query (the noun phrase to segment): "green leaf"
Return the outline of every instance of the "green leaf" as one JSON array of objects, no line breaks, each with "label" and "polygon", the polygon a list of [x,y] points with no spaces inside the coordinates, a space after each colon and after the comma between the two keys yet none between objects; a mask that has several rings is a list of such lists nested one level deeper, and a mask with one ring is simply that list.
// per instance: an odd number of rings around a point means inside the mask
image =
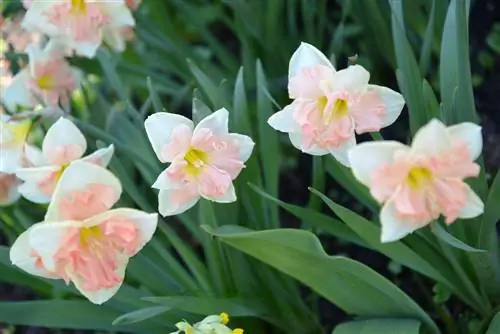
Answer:
[{"label": "green leaf", "polygon": [[463,250],[467,252],[486,252],[482,249],[477,249],[469,245],[458,239],[451,234],[443,227],[437,222],[431,223],[431,229],[435,236],[449,245],[456,248]]},{"label": "green leaf", "polygon": [[115,326],[120,325],[127,325],[136,323],[144,321],[157,316],[166,312],[172,308],[165,306],[153,306],[155,307],[150,307],[137,310],[124,314],[115,319],[111,324]]},{"label": "green leaf", "polygon": [[287,211],[294,215],[298,218],[305,222],[310,226],[317,228],[334,236],[360,245],[364,245],[364,242],[350,229],[338,220],[327,216],[319,212],[284,202],[268,194],[253,184],[249,184],[250,188],[263,197],[274,202]]},{"label": "green leaf", "polygon": [[351,211],[336,203],[320,192],[314,189],[311,189],[312,192],[321,198],[328,207],[348,226],[364,240],[368,246],[385,255],[393,260],[414,270],[420,273],[439,281],[447,281],[429,262],[400,241],[388,243],[383,243],[380,241],[381,229],[380,227]]},{"label": "green leaf", "polygon": [[270,314],[271,310],[269,310],[265,303],[255,300],[246,299],[205,297],[179,296],[169,296],[165,297],[145,297],[143,300],[162,305],[169,308],[182,310],[191,313],[202,315],[218,314],[222,312],[228,313],[230,316],[241,317],[265,317]]},{"label": "green leaf", "polygon": [[419,321],[410,319],[376,319],[372,320],[366,320],[349,322],[340,325],[335,328],[332,334],[419,334],[421,324]]},{"label": "green leaf", "polygon": [[134,333],[147,333],[158,334],[166,332],[163,327],[147,325],[142,326],[132,325],[114,327],[112,323],[120,314],[119,312],[106,307],[94,305],[86,301],[74,301],[53,300],[49,301],[4,302],[0,302],[0,323],[28,326],[68,329],[82,329],[112,331],[118,331]]},{"label": "green leaf", "polygon": [[[267,121],[273,113],[271,103],[266,94],[267,88],[267,83],[264,71],[261,63],[258,59],[256,67],[257,87],[257,101],[258,129],[259,141],[256,145],[260,145],[261,160],[264,168],[264,179],[265,189],[273,196],[277,198],[278,194],[279,174],[280,156],[278,137],[278,133],[268,126]],[[279,225],[278,208],[275,204],[269,207],[270,211],[268,226],[276,227]]]},{"label": "green leaf", "polygon": [[400,87],[404,94],[407,104],[409,112],[411,133],[413,134],[423,125],[427,122],[421,85],[422,79],[415,56],[406,36],[404,22],[402,2],[398,0],[390,0],[392,16],[392,30],[396,60],[399,72],[398,78]]},{"label": "green leaf", "polygon": [[193,122],[196,124],[206,117],[212,114],[212,110],[202,101],[201,94],[200,94],[198,89],[195,89],[193,92],[192,111],[193,115],[192,116]]},{"label": "green leaf", "polygon": [[149,93],[149,96],[153,104],[156,113],[157,112],[161,112],[165,111],[165,110],[157,92],[150,77],[147,77],[147,85]]},{"label": "green leaf", "polygon": [[379,210],[379,205],[371,195],[366,187],[356,180],[350,168],[344,166],[330,156],[324,158],[325,169],[331,177],[335,179],[344,189],[350,193],[359,201],[372,211],[377,213]]},{"label": "green leaf", "polygon": [[190,69],[196,80],[206,95],[206,96],[211,102],[214,109],[221,107],[224,103],[221,101],[220,92],[218,87],[192,60],[188,59],[187,61]]},{"label": "green leaf", "polygon": [[500,312],[497,312],[495,316],[493,318],[490,324],[486,333],[487,334],[496,334],[500,333]]},{"label": "green leaf", "polygon": [[408,317],[418,319],[428,326],[429,330],[433,333],[439,333],[438,328],[426,313],[410,298],[395,285],[368,267],[356,261],[340,256],[330,256],[326,254],[316,236],[308,231],[289,229],[280,229],[261,231],[255,231],[240,227],[227,225],[216,229],[205,227],[208,232],[225,243],[250,255],[295,278],[348,313],[370,317],[384,316],[395,317]]},{"label": "green leaf", "polygon": [[427,118],[430,119],[435,118],[439,118],[440,114],[440,106],[435,94],[431,86],[426,79],[423,79],[422,85],[422,89],[423,95],[425,102],[425,108],[426,106],[425,113],[427,114]]},{"label": "green leaf", "polygon": [[432,45],[434,38],[434,33],[436,22],[436,0],[432,0],[431,5],[430,3],[431,8],[427,25],[424,36],[420,56],[419,65],[421,76],[425,77],[428,71],[431,58],[432,50]]}]

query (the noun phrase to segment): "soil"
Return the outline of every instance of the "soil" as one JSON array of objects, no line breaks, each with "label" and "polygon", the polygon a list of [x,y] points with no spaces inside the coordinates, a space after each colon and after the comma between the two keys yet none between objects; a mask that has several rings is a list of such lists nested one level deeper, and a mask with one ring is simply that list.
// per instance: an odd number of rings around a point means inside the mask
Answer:
[{"label": "soil", "polygon": [[[495,172],[500,166],[500,115],[498,104],[498,98],[500,94],[500,57],[488,48],[485,40],[494,22],[500,22],[500,3],[494,0],[475,1],[471,12],[470,23],[470,38],[472,67],[475,74],[480,74],[483,78],[482,83],[475,88],[476,105],[483,124],[485,163],[488,171]],[[415,274],[406,269],[389,271],[390,264],[386,257],[366,249],[340,242],[330,237],[322,237],[320,237],[327,252],[331,254],[348,254],[352,258],[360,261],[395,282],[410,296],[434,317],[434,312],[424,291],[432,291],[432,286],[430,282],[420,277],[421,285],[416,284]],[[281,181],[280,198],[287,202],[302,205],[307,203],[309,195],[302,190],[310,186],[311,158],[305,155],[300,155],[297,168],[293,173],[284,171]],[[319,300],[319,307],[321,322],[331,330],[335,325],[350,319],[344,312],[325,300]],[[18,301],[35,299],[36,295],[27,289],[10,285],[0,285],[0,301]],[[479,54],[485,50],[491,54],[496,61],[491,69],[486,71],[478,61]],[[56,331],[39,328],[17,327],[14,333],[38,334],[53,333]],[[282,212],[282,222],[288,227],[299,227],[300,223],[293,215]],[[451,299],[448,304],[453,316],[457,315],[462,307],[458,301]],[[353,207],[353,199],[347,196],[338,199],[341,204],[349,207]],[[328,180],[327,189],[334,189],[339,187],[334,181]],[[83,331],[67,331],[67,333],[86,333]],[[0,233],[0,245],[5,243]],[[2,324],[0,324],[0,334],[2,331]],[[428,288],[423,290],[422,286]]]}]

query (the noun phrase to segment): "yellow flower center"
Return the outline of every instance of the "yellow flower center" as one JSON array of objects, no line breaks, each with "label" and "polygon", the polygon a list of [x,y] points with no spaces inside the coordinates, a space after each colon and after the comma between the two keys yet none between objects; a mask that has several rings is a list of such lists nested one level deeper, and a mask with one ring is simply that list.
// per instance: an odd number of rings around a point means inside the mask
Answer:
[{"label": "yellow flower center", "polygon": [[73,13],[78,14],[82,14],[86,13],[86,9],[87,9],[85,0],[71,0],[71,9]]},{"label": "yellow flower center", "polygon": [[232,333],[235,334],[243,334],[244,332],[244,330],[240,328],[237,328],[233,330]]},{"label": "yellow flower center", "polygon": [[208,157],[206,153],[202,151],[195,148],[190,148],[188,152],[185,154],[184,159],[188,164],[186,168],[187,173],[191,175],[195,176],[199,174],[201,169],[204,165],[206,165]]},{"label": "yellow flower center", "polygon": [[91,245],[93,240],[98,239],[102,236],[102,233],[99,227],[100,226],[93,226],[91,227],[86,227],[81,229],[80,232],[80,244],[84,247],[89,247],[89,245]]},{"label": "yellow flower center", "polygon": [[406,181],[409,186],[414,190],[418,190],[421,189],[431,181],[432,181],[433,177],[431,170],[427,168],[423,167],[415,167],[411,169],[410,168]]},{"label": "yellow flower center", "polygon": [[221,323],[225,325],[227,325],[229,322],[229,315],[227,313],[223,312],[219,315]]},{"label": "yellow flower center", "polygon": [[338,99],[334,102],[333,106],[330,110],[326,110],[328,102],[328,98],[325,96],[321,96],[317,101],[317,105],[323,116],[326,124],[327,124],[334,120],[344,117],[348,112],[348,102],[343,99]]},{"label": "yellow flower center", "polygon": [[47,75],[43,75],[36,79],[36,82],[39,88],[43,90],[49,90],[53,88],[54,88],[55,84],[54,78],[50,75],[46,74]]},{"label": "yellow flower center", "polygon": [[19,122],[14,122],[2,123],[0,127],[0,147],[5,147],[14,146],[20,144],[24,142],[31,128],[31,122],[29,119]]}]

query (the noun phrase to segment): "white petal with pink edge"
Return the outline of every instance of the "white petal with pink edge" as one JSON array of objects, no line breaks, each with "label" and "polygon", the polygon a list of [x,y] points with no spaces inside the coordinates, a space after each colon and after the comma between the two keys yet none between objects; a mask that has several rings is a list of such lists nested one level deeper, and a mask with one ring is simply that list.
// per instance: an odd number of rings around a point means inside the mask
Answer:
[{"label": "white petal with pink edge", "polygon": [[[49,206],[45,217],[45,221],[61,221],[66,220],[64,213],[69,213],[69,210],[87,210],[89,217],[96,213],[101,213],[111,208],[119,200],[122,190],[121,183],[111,172],[104,168],[91,163],[80,161],[75,161],[68,166],[61,177],[53,195],[52,201]],[[77,201],[78,197],[82,197],[87,202],[83,205]]]},{"label": "white petal with pink edge", "polygon": [[181,126],[187,127],[187,129],[191,131],[195,128],[193,122],[187,118],[179,115],[164,112],[160,112],[151,115],[146,119],[144,123],[147,135],[155,153],[160,161],[164,163],[171,162],[173,157],[163,153],[166,147],[171,144],[172,135],[175,129],[179,128]]},{"label": "white petal with pink edge", "polygon": [[440,121],[436,119],[433,119],[425,125],[420,128],[415,135],[412,142],[411,149],[412,153],[426,155],[431,155],[438,154],[445,150],[449,149],[451,146],[451,139],[448,133],[445,125]]},{"label": "white petal with pink edge", "polygon": [[124,1],[116,1],[112,2],[108,1],[109,2],[104,2],[100,4],[104,12],[110,17],[110,21],[109,26],[113,28],[117,28],[125,26],[135,26],[135,21],[132,14],[130,10],[126,5]]},{"label": "white petal with pink edge", "polygon": [[381,210],[380,215],[380,220],[382,229],[381,240],[382,243],[392,242],[396,241],[404,237],[422,227],[426,226],[430,222],[413,222],[407,221],[399,217],[396,211],[393,200],[389,200],[388,202],[384,204]]},{"label": "white petal with pink edge", "polygon": [[130,256],[137,254],[152,238],[157,228],[158,222],[158,215],[155,213],[149,213],[138,210],[126,208],[122,208],[118,209],[113,209],[101,214],[92,217],[86,220],[82,226],[89,227],[95,226],[107,221],[120,220],[132,222],[139,232],[139,242],[136,249],[132,254],[127,254]]},{"label": "white petal with pink edge", "polygon": [[267,121],[270,126],[276,130],[287,133],[293,132],[299,130],[299,128],[293,117],[293,109],[290,104],[283,109],[272,115]]},{"label": "white petal with pink edge", "polygon": [[248,136],[240,134],[235,133],[231,133],[230,136],[233,141],[237,144],[239,153],[239,157],[240,159],[243,163],[247,161],[250,157],[254,148],[255,144],[252,139]]},{"label": "white petal with pink edge", "polygon": [[221,203],[228,203],[235,202],[237,199],[234,186],[231,182],[224,193],[220,195],[212,195],[204,194],[200,191],[201,196],[206,199],[216,202]]},{"label": "white petal with pink edge", "polygon": [[32,226],[29,236],[29,243],[35,252],[39,255],[44,267],[51,272],[56,272],[56,265],[55,256],[61,247],[65,238],[71,230],[77,229],[82,227],[82,223],[75,221],[62,221],[55,223],[38,223]]},{"label": "white petal with pink edge", "polygon": [[360,182],[367,186],[369,186],[374,171],[383,165],[392,163],[396,152],[401,151],[408,151],[409,147],[396,141],[381,141],[379,142],[375,141],[373,142],[361,143],[351,149],[348,153],[348,159],[354,175]]},{"label": "white petal with pink edge", "polygon": [[298,132],[291,132],[290,134],[289,132],[289,137],[292,144],[292,145],[304,153],[318,156],[322,156],[327,154],[329,153],[329,149],[319,147],[314,144],[312,146],[305,148],[303,144],[303,137],[302,133]]},{"label": "white petal with pink edge", "polygon": [[87,149],[87,143],[85,138],[79,129],[68,119],[62,117],[50,127],[42,143],[42,151],[44,158],[47,163],[68,163],[73,160],[81,158]]},{"label": "white petal with pink edge", "polygon": [[171,216],[183,213],[194,206],[198,201],[200,197],[195,186],[178,189],[161,189],[159,193],[159,209],[158,207],[159,213],[163,216]]},{"label": "white petal with pink edge", "polygon": [[52,191],[55,187],[58,180],[56,175],[62,168],[58,166],[47,166],[43,167],[35,167],[18,169],[16,173],[17,177],[25,182],[19,186],[19,191],[23,197],[32,202],[42,204],[46,204],[50,202],[52,197]]},{"label": "white petal with pink edge", "polygon": [[319,65],[329,67],[332,71],[336,71],[332,64],[324,54],[312,45],[304,42],[302,42],[298,48],[291,57],[289,64],[289,81],[299,72],[301,68],[314,66]]},{"label": "white petal with pink edge", "polygon": [[105,148],[99,149],[94,152],[91,154],[81,159],[81,161],[92,163],[103,167],[107,167],[114,153],[114,146],[112,143],[111,145]]},{"label": "white petal with pink edge", "polygon": [[348,140],[339,147],[337,148],[331,148],[329,149],[329,153],[339,162],[343,165],[349,167],[350,165],[348,154],[349,150],[356,146],[356,138],[354,134],[348,139]]},{"label": "white petal with pink edge", "polygon": [[368,88],[368,83],[370,78],[370,74],[365,68],[360,65],[353,65],[337,72],[336,72],[332,80],[332,87],[331,87],[333,91],[341,91],[345,90],[351,93],[361,93],[365,92]]},{"label": "white petal with pink edge", "polygon": [[42,151],[37,147],[32,145],[26,144],[24,147],[25,158],[27,159],[28,164],[29,165],[25,167],[39,166],[44,164],[44,161]]},{"label": "white petal with pink edge", "polygon": [[122,278],[117,284],[110,288],[102,288],[102,289],[90,291],[84,288],[84,283],[80,277],[75,273],[68,273],[68,275],[75,286],[86,298],[94,304],[100,305],[104,303],[113,297],[118,291],[122,285],[125,274],[126,269],[129,259],[127,256],[118,256],[117,259],[118,267],[116,271],[117,275]]},{"label": "white petal with pink edge", "polygon": [[207,129],[211,130],[214,135],[224,135],[228,134],[228,124],[229,112],[225,108],[221,108],[208,116],[204,118],[197,124],[192,137],[196,137],[198,132],[202,129]]},{"label": "white petal with pink edge", "polygon": [[484,210],[484,203],[475,192],[471,189],[469,185],[465,184],[466,188],[466,192],[467,200],[465,204],[461,209],[459,213],[459,218],[468,219],[477,217],[482,214],[483,214]]},{"label": "white petal with pink edge", "polygon": [[32,275],[38,276],[46,278],[54,278],[50,273],[37,266],[37,259],[34,255],[32,247],[30,243],[30,235],[33,229],[34,228],[30,228],[25,231],[16,239],[14,243],[11,247],[9,253],[9,257],[12,264]]},{"label": "white petal with pink edge", "polygon": [[383,102],[385,106],[385,112],[382,118],[382,127],[386,127],[394,123],[400,115],[405,104],[404,97],[399,93],[386,87],[375,85],[368,85],[368,89],[375,92],[379,95]]},{"label": "white petal with pink edge", "polygon": [[457,141],[466,144],[468,148],[471,155],[472,160],[476,160],[480,156],[482,152],[483,143],[482,134],[482,129],[479,125],[472,123],[468,122],[464,122],[456,125],[448,126],[447,130],[453,141]]}]

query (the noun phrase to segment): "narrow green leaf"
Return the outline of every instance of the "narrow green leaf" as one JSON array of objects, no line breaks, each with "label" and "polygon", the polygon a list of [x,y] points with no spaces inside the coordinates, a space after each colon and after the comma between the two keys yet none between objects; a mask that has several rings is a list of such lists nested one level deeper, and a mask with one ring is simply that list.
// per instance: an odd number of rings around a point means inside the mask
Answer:
[{"label": "narrow green leaf", "polygon": [[147,85],[149,93],[149,97],[154,107],[156,113],[157,112],[161,112],[166,111],[155,88],[152,81],[150,77],[147,77]]},{"label": "narrow green leaf", "polygon": [[380,241],[381,231],[381,227],[369,221],[355,213],[336,203],[320,192],[314,189],[309,189],[315,194],[320,197],[327,206],[348,226],[364,240],[368,246],[385,255],[397,262],[433,279],[447,283],[449,285],[448,281],[425,259],[424,259],[410,248],[400,241],[388,243],[383,243]]},{"label": "narrow green leaf", "polygon": [[111,324],[115,326],[120,325],[128,325],[144,321],[150,319],[166,312],[172,308],[165,306],[153,306],[155,307],[150,307],[137,310],[124,314],[115,319]]},{"label": "narrow green leaf", "polygon": [[431,86],[426,79],[423,79],[422,85],[422,89],[423,97],[425,101],[425,112],[427,116],[427,119],[438,118],[439,118],[440,114],[440,106],[436,96]]},{"label": "narrow green leaf", "polygon": [[359,201],[373,212],[379,212],[379,205],[371,195],[366,187],[356,180],[350,169],[344,166],[330,156],[324,158],[325,169],[331,177],[335,179],[342,187],[352,195]]},{"label": "narrow green leaf", "polygon": [[223,312],[227,313],[231,316],[240,317],[264,317],[272,311],[261,301],[249,299],[225,298],[203,297],[181,296],[167,296],[165,297],[145,297],[143,300],[162,305],[174,309],[179,309],[191,313],[203,315],[216,314]]},{"label": "narrow green leaf", "polygon": [[342,324],[335,328],[332,334],[404,334],[419,334],[420,330],[421,322],[413,319],[375,319],[371,320],[354,321]]},{"label": "narrow green leaf", "polygon": [[490,324],[486,333],[487,334],[495,334],[500,333],[500,312],[497,312],[495,316],[493,318]]},{"label": "narrow green leaf", "polygon": [[[261,147],[260,151],[264,174],[265,188],[272,196],[277,197],[278,195],[279,173],[280,157],[278,133],[268,126],[267,121],[273,113],[271,103],[269,99],[266,95],[267,86],[267,82],[261,62],[258,59],[256,67],[257,87],[258,126],[259,142],[256,143]],[[270,214],[268,225],[275,227],[279,225],[278,208],[276,205],[269,206]]]},{"label": "narrow green leaf", "polygon": [[477,249],[469,245],[458,239],[451,234],[443,227],[437,222],[431,223],[431,228],[432,232],[436,235],[436,237],[443,241],[447,244],[455,248],[463,250],[467,252],[486,252],[482,249]]},{"label": "narrow green leaf", "polygon": [[110,54],[101,47],[97,52],[96,57],[100,63],[103,71],[108,81],[110,86],[117,92],[121,100],[126,101],[128,98],[127,93],[122,81],[119,77],[117,73],[115,64],[112,60]]},{"label": "narrow green leaf", "polygon": [[141,333],[162,334],[166,331],[163,327],[148,325],[131,325],[114,327],[112,323],[120,314],[119,312],[106,307],[94,305],[86,301],[72,301],[53,300],[49,301],[4,302],[0,302],[0,323],[28,326],[69,329],[82,329],[93,330],[116,331],[135,333]]},{"label": "narrow green leaf", "polygon": [[434,34],[436,22],[436,0],[432,0],[430,4],[431,8],[427,25],[424,36],[420,55],[419,66],[422,77],[425,77],[429,69],[430,62],[432,53],[432,46],[434,38]]},{"label": "narrow green leaf", "polygon": [[250,188],[263,197],[272,201],[309,225],[334,236],[360,245],[364,245],[364,242],[350,229],[341,222],[333,218],[327,216],[319,212],[284,202],[268,194],[253,184],[249,184]]},{"label": "narrow green leaf", "polygon": [[[443,32],[441,48],[440,79],[441,97],[445,110],[450,111],[454,111],[451,117],[451,124],[466,121],[477,122],[478,118],[475,109],[470,68],[468,40],[468,20],[467,16],[468,8],[468,1],[462,0],[451,0],[449,5]],[[457,103],[453,109],[453,98],[456,87],[458,87],[457,98]]]},{"label": "narrow green leaf", "polygon": [[196,80],[205,94],[207,98],[211,101],[213,109],[216,109],[220,107],[224,104],[221,100],[219,89],[218,87],[192,60],[188,59],[187,61],[190,69]]},{"label": "narrow green leaf", "polygon": [[413,134],[423,125],[427,122],[423,100],[421,84],[422,78],[419,71],[418,64],[413,51],[407,39],[405,31],[403,9],[402,2],[398,0],[390,0],[392,17],[391,15],[392,29],[397,66],[399,71],[398,80],[401,90],[404,92],[409,112],[411,133]]},{"label": "narrow green leaf", "polygon": [[368,267],[356,261],[340,256],[330,256],[326,254],[316,236],[307,231],[290,229],[281,229],[261,231],[255,231],[240,227],[227,225],[216,229],[205,227],[208,232],[225,243],[250,255],[295,278],[348,313],[369,317],[374,316],[410,317],[421,320],[432,333],[439,333],[437,326],[423,310],[401,290],[389,281]]}]

